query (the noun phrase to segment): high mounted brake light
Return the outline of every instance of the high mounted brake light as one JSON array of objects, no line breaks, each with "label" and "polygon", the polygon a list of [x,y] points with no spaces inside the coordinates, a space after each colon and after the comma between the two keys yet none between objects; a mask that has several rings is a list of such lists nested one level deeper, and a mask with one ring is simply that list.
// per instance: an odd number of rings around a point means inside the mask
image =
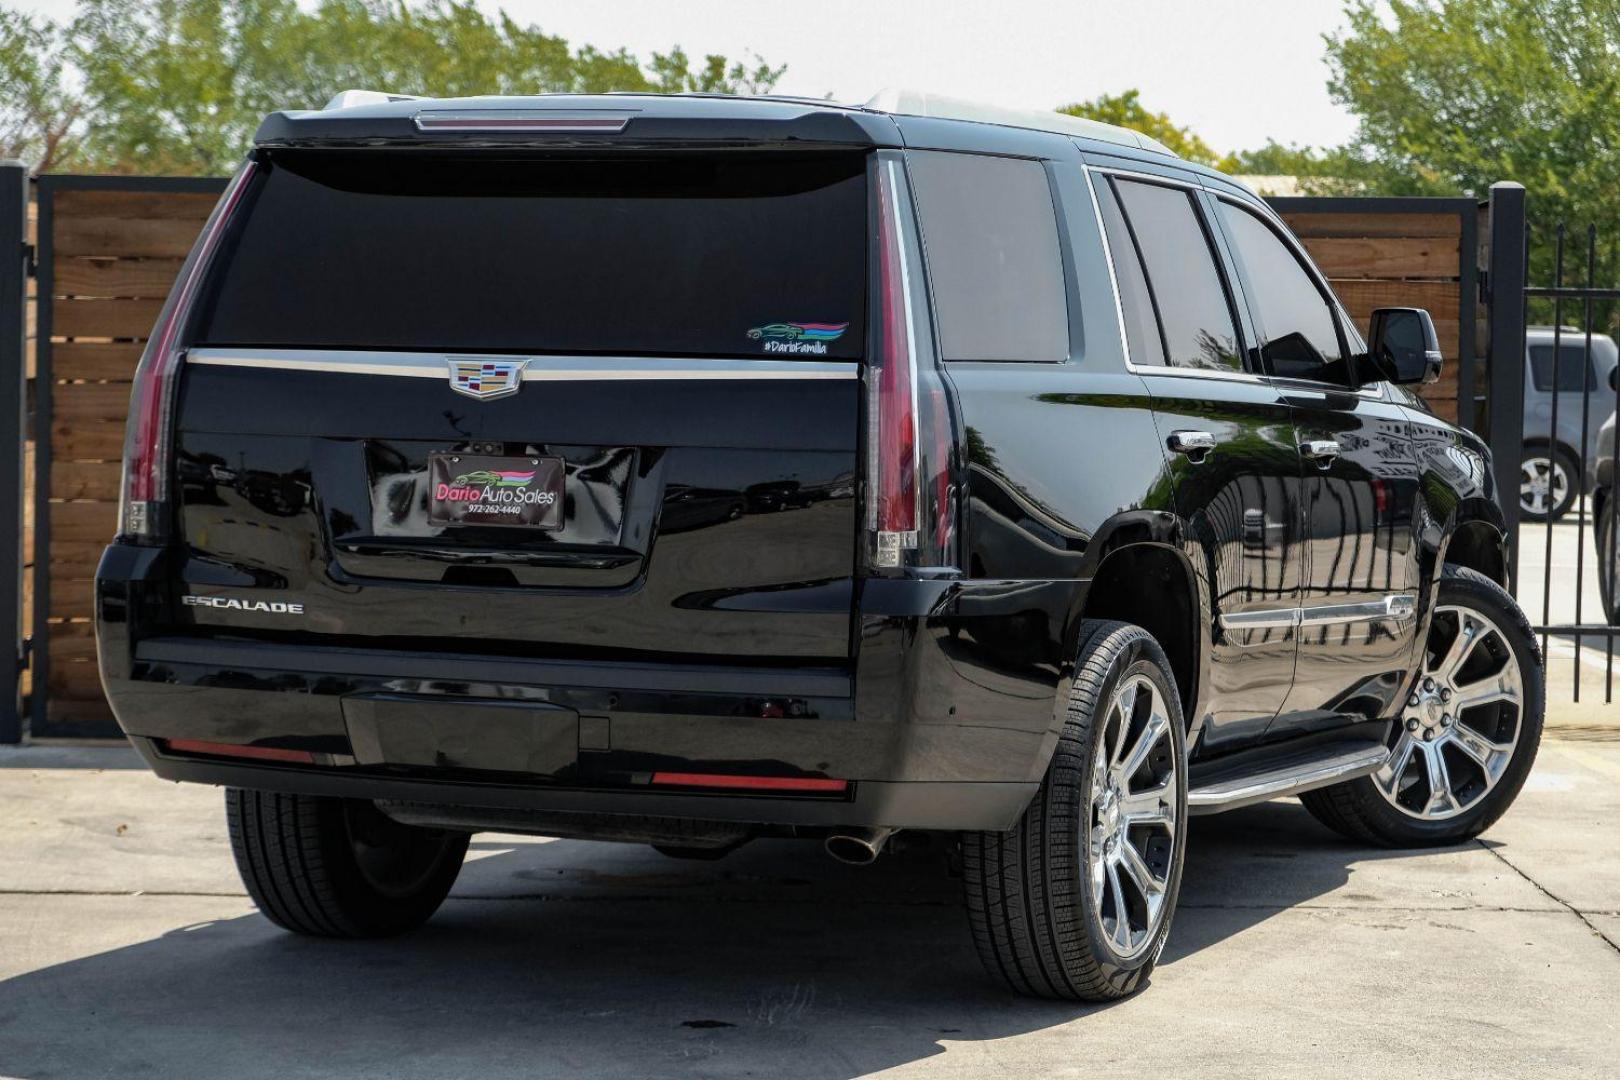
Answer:
[{"label": "high mounted brake light", "polygon": [[249,159],[231,181],[205,227],[176,284],[143,353],[135,373],[126,435],[119,535],[126,540],[150,542],[161,539],[165,524],[162,508],[167,499],[174,397],[182,355],[179,337],[191,313],[201,281],[217,249],[221,237],[258,165]]},{"label": "high mounted brake light", "polygon": [[414,121],[419,131],[531,132],[538,133],[621,133],[636,114],[632,111],[580,110],[568,111],[546,110],[509,110],[426,111],[417,114]]}]

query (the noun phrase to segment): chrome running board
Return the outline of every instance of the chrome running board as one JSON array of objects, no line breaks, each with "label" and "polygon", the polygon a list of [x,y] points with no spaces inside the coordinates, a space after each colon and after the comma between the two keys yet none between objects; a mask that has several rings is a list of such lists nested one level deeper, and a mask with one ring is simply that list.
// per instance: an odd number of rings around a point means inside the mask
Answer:
[{"label": "chrome running board", "polygon": [[1342,745],[1325,747],[1323,754],[1282,764],[1248,776],[1222,778],[1212,783],[1193,788],[1188,793],[1188,813],[1196,815],[1218,813],[1360,777],[1375,772],[1387,762],[1390,752],[1384,745],[1359,742],[1347,750]]}]

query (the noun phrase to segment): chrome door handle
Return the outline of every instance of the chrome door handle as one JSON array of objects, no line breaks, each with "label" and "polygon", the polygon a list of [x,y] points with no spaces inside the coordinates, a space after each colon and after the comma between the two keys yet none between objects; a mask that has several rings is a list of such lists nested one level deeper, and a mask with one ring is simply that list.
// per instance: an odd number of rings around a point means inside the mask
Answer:
[{"label": "chrome door handle", "polygon": [[1171,451],[1188,456],[1193,463],[1201,462],[1206,455],[1216,447],[1216,438],[1211,432],[1195,430],[1180,430],[1171,433],[1166,442]]},{"label": "chrome door handle", "polygon": [[1316,461],[1319,467],[1326,468],[1338,457],[1341,452],[1340,444],[1332,439],[1325,440],[1310,440],[1300,444],[1300,452],[1304,457]]}]

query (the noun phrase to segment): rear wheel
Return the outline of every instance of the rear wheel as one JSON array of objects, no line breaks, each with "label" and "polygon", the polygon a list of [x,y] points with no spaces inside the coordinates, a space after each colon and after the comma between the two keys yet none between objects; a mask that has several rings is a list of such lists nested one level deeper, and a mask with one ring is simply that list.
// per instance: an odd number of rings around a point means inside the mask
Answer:
[{"label": "rear wheel", "polygon": [[1544,709],[1543,672],[1534,634],[1512,598],[1495,582],[1471,570],[1447,566],[1426,643],[1422,674],[1391,734],[1391,757],[1384,768],[1369,776],[1302,795],[1302,803],[1324,824],[1353,839],[1389,846],[1418,846],[1453,843],[1475,837],[1496,821],[1514,801],[1534,761],[1541,734]]},{"label": "rear wheel", "polygon": [[1607,622],[1611,625],[1620,626],[1620,535],[1616,529],[1620,522],[1620,489],[1616,489],[1609,496],[1594,529],[1599,587]]},{"label": "rear wheel", "polygon": [[1049,998],[1108,1002],[1128,995],[1144,985],[1166,942],[1179,888],[1186,831],[1185,734],[1175,683],[1163,651],[1145,630],[1121,622],[1086,623],[1063,733],[1038,794],[1012,831],[967,833],[963,839],[963,867],[970,924],[984,966],[1018,993]]},{"label": "rear wheel", "polygon": [[1577,494],[1576,484],[1580,469],[1568,452],[1559,447],[1534,446],[1526,447],[1521,463],[1520,511],[1522,519],[1534,521],[1557,521],[1568,512]]},{"label": "rear wheel", "polygon": [[367,938],[397,935],[421,925],[438,909],[458,875],[468,844],[468,834],[403,825],[386,816],[368,801],[227,789],[226,800],[230,839],[240,875],[259,910],[279,926],[298,933],[327,937]]}]

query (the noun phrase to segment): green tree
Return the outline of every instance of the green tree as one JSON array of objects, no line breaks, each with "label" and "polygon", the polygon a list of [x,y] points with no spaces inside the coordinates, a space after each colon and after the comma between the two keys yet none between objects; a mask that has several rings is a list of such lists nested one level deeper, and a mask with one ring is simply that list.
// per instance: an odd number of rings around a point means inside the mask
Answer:
[{"label": "green tree", "polygon": [[1226,154],[1215,166],[1222,171],[1234,175],[1263,176],[1289,176],[1298,178],[1303,193],[1317,195],[1348,195],[1368,193],[1370,179],[1367,164],[1347,148],[1317,148],[1268,140],[1263,147]]},{"label": "green tree", "polygon": [[1327,38],[1331,94],[1355,113],[1361,123],[1348,152],[1365,167],[1368,190],[1393,194],[1485,194],[1493,181],[1518,180],[1527,187],[1539,261],[1546,260],[1546,233],[1556,221],[1580,228],[1593,223],[1611,243],[1620,238],[1620,94],[1620,3],[1600,0],[1350,0],[1345,30]]},{"label": "green tree", "polygon": [[0,157],[27,161],[48,169],[72,160],[76,146],[75,130],[81,111],[79,100],[64,88],[66,61],[62,33],[53,23],[0,8]]},{"label": "green tree", "polygon": [[1190,130],[1175,124],[1167,114],[1151,112],[1141,104],[1139,91],[1133,88],[1118,94],[1104,94],[1090,101],[1071,104],[1056,110],[1062,113],[1128,128],[1154,138],[1185,159],[1208,165],[1215,165],[1219,157],[1202,139]]},{"label": "green tree", "polygon": [[75,167],[116,172],[223,174],[235,167],[263,115],[278,109],[318,108],[343,88],[366,87],[427,96],[624,91],[689,92],[768,92],[783,72],[756,57],[747,63],[712,54],[694,62],[679,46],[643,61],[626,51],[579,47],[503,13],[488,17],[470,0],[321,0],[311,9],[292,0],[80,0],[75,18],[65,27],[0,10],[0,147],[46,168],[59,166],[70,149]]}]

